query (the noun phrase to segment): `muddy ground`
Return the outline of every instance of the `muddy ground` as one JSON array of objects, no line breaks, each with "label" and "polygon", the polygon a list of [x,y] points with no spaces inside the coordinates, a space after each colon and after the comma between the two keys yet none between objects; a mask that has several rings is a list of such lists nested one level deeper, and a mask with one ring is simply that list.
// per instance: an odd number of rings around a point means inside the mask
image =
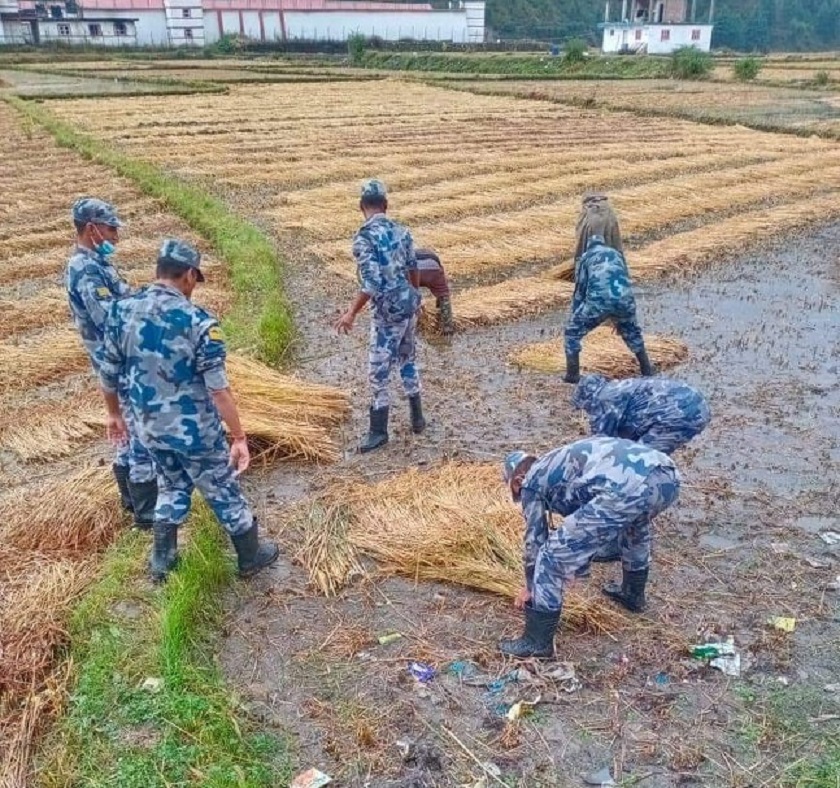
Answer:
[{"label": "muddy ground", "polygon": [[[306,572],[292,561],[297,541],[293,527],[278,535],[287,555],[274,570],[230,600],[230,616],[219,659],[257,724],[289,734],[301,767],[318,766],[342,786],[581,785],[583,776],[608,766],[619,785],[777,786],[796,779],[802,760],[819,757],[829,740],[837,741],[840,692],[823,689],[840,681],[840,595],[827,588],[840,572],[840,548],[827,545],[819,534],[838,530],[840,370],[838,289],[840,226],[834,226],[689,276],[638,287],[640,314],[645,330],[680,337],[691,347],[690,359],[672,373],[704,390],[714,417],[707,431],[676,457],[685,482],[679,504],[657,520],[648,610],[638,626],[610,637],[561,632],[557,639],[558,659],[573,664],[575,679],[532,667],[515,681],[486,686],[513,670],[493,650],[498,636],[517,632],[521,620],[508,600],[457,588],[370,576],[351,585],[339,598],[326,600],[307,587]],[[420,353],[429,431],[412,437],[403,401],[393,406],[391,444],[370,458],[352,451],[366,425],[365,318],[350,337],[337,339],[328,326],[353,293],[350,283],[323,280],[306,264],[296,267],[290,282],[302,337],[300,372],[352,391],[355,415],[344,436],[347,453],[343,463],[315,472],[287,467],[254,492],[269,524],[288,505],[341,476],[377,478],[405,467],[443,458],[499,459],[512,448],[548,449],[581,435],[582,421],[567,405],[571,391],[556,376],[517,370],[505,362],[512,348],[560,333],[563,313],[457,335],[452,342],[422,342]],[[729,677],[680,651],[710,632],[733,636],[744,661],[741,677]],[[511,702],[542,698],[532,716],[510,724],[503,715]],[[407,674],[410,660],[433,663],[437,677],[423,685]],[[766,624],[770,615],[796,617],[796,631],[785,635]],[[619,570],[597,566],[589,583],[597,584]],[[376,636],[397,631],[405,636],[390,645],[377,645]]]}]

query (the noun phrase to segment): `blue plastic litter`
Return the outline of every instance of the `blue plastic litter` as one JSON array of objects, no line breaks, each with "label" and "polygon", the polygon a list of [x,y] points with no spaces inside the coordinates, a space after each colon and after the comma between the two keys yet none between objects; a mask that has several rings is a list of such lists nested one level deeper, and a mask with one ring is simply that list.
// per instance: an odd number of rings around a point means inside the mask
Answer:
[{"label": "blue plastic litter", "polygon": [[422,662],[413,661],[409,664],[408,669],[409,673],[416,679],[422,683],[426,683],[432,680],[436,674],[436,670],[434,667]]}]

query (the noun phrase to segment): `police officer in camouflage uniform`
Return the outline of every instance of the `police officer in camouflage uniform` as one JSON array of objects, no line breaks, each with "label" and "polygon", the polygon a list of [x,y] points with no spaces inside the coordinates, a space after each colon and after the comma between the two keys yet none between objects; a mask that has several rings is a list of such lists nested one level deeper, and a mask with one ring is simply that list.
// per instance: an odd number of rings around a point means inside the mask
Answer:
[{"label": "police officer in camouflage uniform", "polygon": [[[113,206],[101,200],[87,197],[77,200],[72,207],[72,219],[77,233],[76,248],[67,265],[65,276],[65,284],[72,317],[91,361],[95,374],[99,372],[98,354],[101,350],[106,317],[114,300],[130,295],[132,290],[109,261],[119,240],[119,230],[122,225]],[[135,527],[147,529],[152,527],[157,490],[156,473],[151,457],[139,440],[130,418],[126,418],[129,430],[128,439],[118,447],[112,468],[118,487],[123,508],[134,513]],[[125,392],[120,390],[123,412],[127,415]]]},{"label": "police officer in camouflage uniform", "polygon": [[570,315],[565,328],[566,382],[575,383],[579,380],[579,357],[583,337],[604,322],[611,321],[629,348],[636,356],[643,376],[653,375],[653,369],[645,349],[643,337],[636,318],[636,306],[629,273],[623,252],[606,244],[605,233],[609,234],[617,245],[622,244],[614,213],[603,204],[606,199],[600,194],[601,200],[591,203],[584,200],[582,215],[577,224],[577,250],[584,250],[575,260],[575,286]]},{"label": "police officer in camouflage uniform", "polygon": [[574,442],[538,458],[520,451],[507,455],[502,472],[515,501],[521,501],[525,521],[524,554],[525,585],[516,597],[516,605],[525,612],[525,630],[520,638],[500,642],[500,650],[508,656],[548,658],[554,655],[554,637],[562,610],[564,586],[587,569],[595,552],[617,539],[621,550],[623,577],[622,585],[608,584],[602,592],[632,612],[643,611],[649,564],[652,520],[677,500],[680,484],[678,472],[670,458],[654,449],[623,439],[595,436]]},{"label": "police officer in camouflage uniform", "polygon": [[360,291],[348,310],[334,325],[339,334],[351,331],[356,316],[367,303],[371,301],[371,320],[369,354],[369,379],[372,390],[369,433],[359,447],[361,452],[369,452],[388,443],[389,399],[388,385],[392,368],[398,366],[404,389],[409,401],[412,431],[419,435],[427,426],[422,411],[419,375],[415,364],[417,316],[420,304],[419,279],[415,250],[411,234],[407,228],[386,216],[388,204],[386,187],[380,180],[368,180],[361,187],[360,208],[365,217],[365,222],[355,236],[352,249],[357,263]]},{"label": "police officer in camouflage uniform", "polygon": [[687,384],[666,377],[628,379],[610,382],[601,375],[583,375],[572,397],[572,405],[588,412],[591,434],[624,438],[643,444],[669,455],[703,431],[710,421],[709,408],[702,394]]},{"label": "police officer in camouflage uniform", "polygon": [[[241,576],[249,576],[277,560],[279,549],[274,543],[259,541],[257,522],[242,493],[238,477],[249,465],[249,450],[225,371],[226,347],[217,319],[189,300],[197,282],[204,282],[199,253],[183,241],[165,240],[158,255],[156,282],[134,295],[113,304],[106,327],[100,375],[108,410],[109,435],[118,440],[126,434],[116,395],[119,385],[126,384],[131,416],[142,439],[159,467],[160,487],[155,515],[151,574],[156,581],[164,580],[177,561],[177,530],[189,514],[193,489],[198,488],[234,542]],[[225,422],[231,434],[232,443],[229,449],[221,421]]]}]

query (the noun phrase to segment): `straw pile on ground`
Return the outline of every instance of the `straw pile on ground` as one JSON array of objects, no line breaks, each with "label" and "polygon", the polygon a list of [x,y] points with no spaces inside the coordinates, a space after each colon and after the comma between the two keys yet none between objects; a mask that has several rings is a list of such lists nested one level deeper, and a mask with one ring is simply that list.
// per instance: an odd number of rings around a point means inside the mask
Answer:
[{"label": "straw pile on ground", "polygon": [[[639,374],[638,362],[618,334],[609,327],[601,326],[583,339],[580,361],[582,373],[598,373],[612,378],[631,377]],[[528,345],[510,355],[510,359],[513,364],[540,372],[565,373],[565,361],[563,337],[552,340]],[[645,334],[645,346],[652,361],[658,370],[667,370],[684,361],[689,355],[688,347],[677,339]]]},{"label": "straw pile on ground", "polygon": [[[325,594],[333,594],[359,570],[361,554],[377,560],[381,573],[404,576],[418,580],[447,582],[511,597],[522,586],[522,517],[499,478],[499,469],[495,465],[446,463],[426,473],[414,469],[372,486],[361,484],[338,484],[305,508],[305,541],[297,557],[310,573],[311,582]],[[612,633],[627,625],[627,617],[601,597],[573,589],[567,595],[563,613],[566,625],[600,633]]]}]

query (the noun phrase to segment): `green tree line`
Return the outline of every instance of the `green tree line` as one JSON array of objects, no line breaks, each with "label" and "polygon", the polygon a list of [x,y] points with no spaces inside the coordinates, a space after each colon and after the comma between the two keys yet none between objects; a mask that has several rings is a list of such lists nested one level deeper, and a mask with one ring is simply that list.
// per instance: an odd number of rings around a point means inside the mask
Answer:
[{"label": "green tree line", "polygon": [[[840,0],[716,0],[713,46],[741,51],[802,51],[840,48]],[[487,0],[487,26],[500,38],[532,38],[545,41],[560,41],[574,37],[584,37],[592,43],[601,42],[597,24],[603,20],[605,0]],[[696,0],[697,21],[707,21],[710,0]],[[619,0],[612,0],[613,18],[617,18],[621,4]]]}]

